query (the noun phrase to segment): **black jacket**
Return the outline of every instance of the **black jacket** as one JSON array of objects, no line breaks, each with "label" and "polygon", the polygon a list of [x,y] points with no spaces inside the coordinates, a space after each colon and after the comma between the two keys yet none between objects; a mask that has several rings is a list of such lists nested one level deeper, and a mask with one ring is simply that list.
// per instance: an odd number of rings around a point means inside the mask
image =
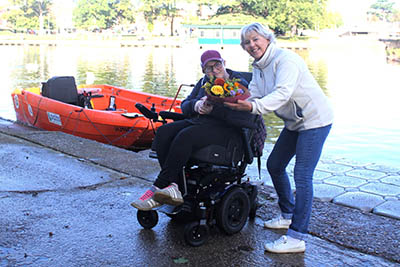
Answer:
[{"label": "black jacket", "polygon": [[[185,116],[191,119],[188,120],[194,124],[201,124],[224,125],[228,127],[233,127],[256,128],[256,115],[252,114],[249,112],[237,111],[227,108],[223,104],[219,103],[215,103],[213,108],[210,114],[206,115],[201,115],[194,111],[194,107],[196,102],[204,96],[205,96],[205,92],[202,86],[209,80],[206,75],[199,80],[188,97],[182,101],[181,106],[182,111]],[[243,86],[248,87],[248,83],[240,73],[227,69],[228,74],[230,79],[235,78],[239,78],[240,82]]]}]

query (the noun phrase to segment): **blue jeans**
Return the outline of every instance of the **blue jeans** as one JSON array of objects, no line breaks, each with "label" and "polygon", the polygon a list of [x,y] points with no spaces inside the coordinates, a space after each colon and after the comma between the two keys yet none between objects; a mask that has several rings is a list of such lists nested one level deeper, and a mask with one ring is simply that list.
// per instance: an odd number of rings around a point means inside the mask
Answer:
[{"label": "blue jeans", "polygon": [[[332,126],[328,126],[301,131],[291,131],[285,128],[282,131],[267,161],[267,168],[271,176],[274,186],[279,198],[278,202],[282,215],[286,219],[293,219],[286,235],[299,239],[305,239],[311,214],[313,195],[313,174],[320,157],[324,143]],[[294,199],[286,169],[287,165],[294,156],[296,156],[294,171],[294,178],[296,189],[296,195]]]}]

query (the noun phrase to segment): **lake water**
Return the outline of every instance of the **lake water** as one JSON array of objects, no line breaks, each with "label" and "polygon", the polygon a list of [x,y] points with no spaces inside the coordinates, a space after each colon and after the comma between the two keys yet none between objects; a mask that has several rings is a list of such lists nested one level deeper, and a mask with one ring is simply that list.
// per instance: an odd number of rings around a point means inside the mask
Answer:
[{"label": "lake water", "polygon": [[[400,97],[400,66],[386,63],[384,44],[373,40],[350,38],[340,39],[336,38],[329,40],[310,41],[311,49],[298,52],[306,61],[314,75],[330,99],[335,111],[335,122],[325,145],[324,154],[338,158],[345,158],[349,160],[364,163],[373,163],[391,166],[397,166],[400,161],[400,109],[398,104]],[[96,84],[104,83],[167,96],[174,96],[180,84],[193,84],[202,76],[199,58],[204,49],[217,47],[200,47],[192,45],[179,48],[160,48],[148,47],[134,48],[76,46],[70,45],[56,47],[8,46],[0,47],[1,60],[0,65],[0,77],[2,84],[0,91],[0,117],[11,120],[16,120],[10,93],[16,88],[39,87],[41,82],[58,75],[71,75],[75,77],[78,84],[85,83],[87,78],[93,78]],[[229,68],[242,71],[250,71],[252,59],[238,46],[225,46],[221,51]],[[274,143],[283,125],[281,121],[273,115],[269,115],[265,117],[269,134],[267,142]],[[191,87],[183,87],[179,97],[183,99],[190,91]]]}]

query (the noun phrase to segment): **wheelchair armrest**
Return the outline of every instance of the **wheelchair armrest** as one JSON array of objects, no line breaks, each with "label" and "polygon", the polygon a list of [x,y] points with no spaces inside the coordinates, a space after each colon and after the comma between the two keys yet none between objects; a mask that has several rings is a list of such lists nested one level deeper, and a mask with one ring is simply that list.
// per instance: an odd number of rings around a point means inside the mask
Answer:
[{"label": "wheelchair armrest", "polygon": [[159,114],[163,119],[171,119],[175,121],[180,120],[182,120],[186,118],[184,114],[175,112],[165,111],[160,111]]},{"label": "wheelchair armrest", "polygon": [[135,106],[146,118],[151,119],[155,121],[157,120],[158,116],[159,115],[155,112],[147,108],[147,107],[140,103],[136,103]]}]

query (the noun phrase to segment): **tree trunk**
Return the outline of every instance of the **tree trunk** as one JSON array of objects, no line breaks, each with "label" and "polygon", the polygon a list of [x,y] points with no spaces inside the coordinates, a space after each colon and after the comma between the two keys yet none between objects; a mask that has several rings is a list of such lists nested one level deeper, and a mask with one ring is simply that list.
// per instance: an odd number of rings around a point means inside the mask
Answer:
[{"label": "tree trunk", "polygon": [[43,35],[44,22],[44,18],[43,13],[40,9],[39,20],[39,34],[42,35]]},{"label": "tree trunk", "polygon": [[170,30],[170,36],[174,36],[174,16],[171,17]]}]

